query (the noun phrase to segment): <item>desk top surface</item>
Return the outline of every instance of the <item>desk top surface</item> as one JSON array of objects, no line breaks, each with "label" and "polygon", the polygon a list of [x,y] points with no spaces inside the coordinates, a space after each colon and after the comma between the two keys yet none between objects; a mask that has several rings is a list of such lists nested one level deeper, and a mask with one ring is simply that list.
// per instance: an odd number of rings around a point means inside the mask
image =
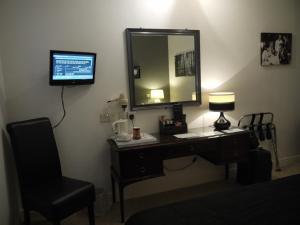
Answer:
[{"label": "desk top surface", "polygon": [[[228,131],[223,131],[216,135],[204,136],[195,137],[189,138],[178,138],[173,135],[161,135],[157,133],[152,133],[151,135],[157,138],[157,141],[152,143],[144,143],[138,144],[133,146],[119,147],[118,146],[112,138],[108,139],[108,142],[112,148],[113,147],[115,151],[123,151],[137,149],[161,147],[165,146],[176,145],[194,143],[204,140],[218,138],[228,136],[234,136],[244,134],[250,132],[247,130],[241,130],[237,132],[225,133]],[[203,133],[213,131],[213,127],[208,127],[206,128],[197,128],[189,129],[188,133]]]}]

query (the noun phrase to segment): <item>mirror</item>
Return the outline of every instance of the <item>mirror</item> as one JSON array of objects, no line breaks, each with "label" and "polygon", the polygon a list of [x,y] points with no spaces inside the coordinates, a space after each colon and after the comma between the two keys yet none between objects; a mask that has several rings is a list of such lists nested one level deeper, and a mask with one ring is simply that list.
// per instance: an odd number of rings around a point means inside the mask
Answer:
[{"label": "mirror", "polygon": [[126,31],[127,46],[128,68],[129,79],[130,101],[131,110],[146,109],[150,108],[167,107],[177,103],[188,104],[201,104],[200,75],[200,32],[197,30],[182,30],[160,29],[142,29],[128,28]]}]

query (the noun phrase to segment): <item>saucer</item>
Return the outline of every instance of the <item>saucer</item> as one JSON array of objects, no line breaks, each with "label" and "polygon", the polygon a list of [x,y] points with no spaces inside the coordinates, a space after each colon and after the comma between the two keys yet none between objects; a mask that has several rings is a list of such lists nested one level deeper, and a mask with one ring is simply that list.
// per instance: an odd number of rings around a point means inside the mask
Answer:
[{"label": "saucer", "polygon": [[129,135],[125,136],[120,136],[116,138],[116,141],[121,142],[127,142],[131,140],[131,136]]}]

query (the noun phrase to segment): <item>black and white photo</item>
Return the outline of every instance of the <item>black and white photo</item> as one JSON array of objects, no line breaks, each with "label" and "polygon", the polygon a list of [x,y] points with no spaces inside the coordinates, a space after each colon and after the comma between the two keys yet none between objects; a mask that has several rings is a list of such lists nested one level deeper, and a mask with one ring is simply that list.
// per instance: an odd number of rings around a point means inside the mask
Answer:
[{"label": "black and white photo", "polygon": [[264,66],[275,65],[290,64],[291,58],[292,35],[291,33],[261,33],[261,65]]},{"label": "black and white photo", "polygon": [[195,66],[194,51],[190,51],[176,55],[175,56],[175,75],[176,77],[183,76],[194,76],[195,74]]}]

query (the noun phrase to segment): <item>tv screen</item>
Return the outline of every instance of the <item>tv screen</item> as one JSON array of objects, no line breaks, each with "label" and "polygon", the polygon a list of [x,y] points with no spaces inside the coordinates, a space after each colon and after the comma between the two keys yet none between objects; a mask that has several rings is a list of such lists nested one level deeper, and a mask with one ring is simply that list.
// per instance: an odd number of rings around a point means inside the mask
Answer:
[{"label": "tv screen", "polygon": [[96,53],[82,52],[64,51],[50,50],[50,85],[71,85],[90,84],[94,83],[95,75]]}]

